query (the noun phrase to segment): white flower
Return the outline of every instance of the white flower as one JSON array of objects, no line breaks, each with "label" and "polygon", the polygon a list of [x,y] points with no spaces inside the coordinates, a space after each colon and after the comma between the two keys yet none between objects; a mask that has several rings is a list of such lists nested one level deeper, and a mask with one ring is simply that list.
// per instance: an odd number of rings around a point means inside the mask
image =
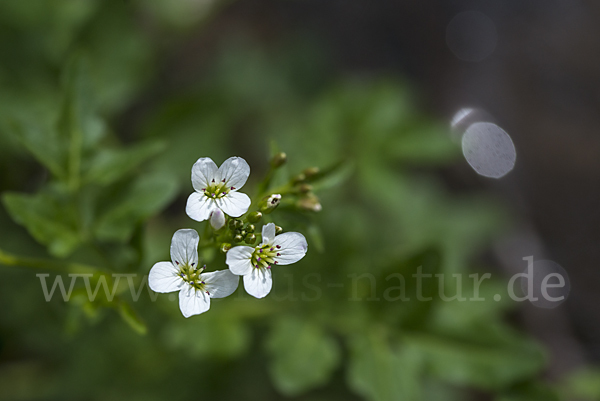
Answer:
[{"label": "white flower", "polygon": [[250,173],[250,168],[246,161],[239,157],[230,157],[218,168],[211,158],[199,158],[192,168],[192,182],[195,192],[189,196],[186,207],[186,213],[193,219],[197,221],[208,220],[214,210],[219,209],[231,217],[238,217],[244,214],[250,206],[251,202],[250,198],[245,194],[237,192],[245,183]]},{"label": "white flower", "polygon": [[149,286],[154,292],[164,293],[179,291],[179,298],[180,308],[185,318],[206,312],[210,307],[210,298],[222,298],[230,295],[236,290],[239,282],[239,277],[233,274],[229,269],[207,273],[202,273],[205,267],[198,268],[198,255],[197,248],[199,241],[198,233],[191,229],[182,229],[175,232],[172,239],[170,251],[172,262],[158,262],[151,269],[149,275]]},{"label": "white flower", "polygon": [[307,243],[305,238],[302,234],[292,231],[275,236],[275,224],[270,223],[262,227],[262,243],[255,247],[239,246],[230,249],[227,253],[226,262],[233,274],[243,276],[244,286],[247,292],[257,298],[264,298],[271,290],[272,286],[271,267],[275,265],[286,265],[294,263],[303,258],[307,251]]}]

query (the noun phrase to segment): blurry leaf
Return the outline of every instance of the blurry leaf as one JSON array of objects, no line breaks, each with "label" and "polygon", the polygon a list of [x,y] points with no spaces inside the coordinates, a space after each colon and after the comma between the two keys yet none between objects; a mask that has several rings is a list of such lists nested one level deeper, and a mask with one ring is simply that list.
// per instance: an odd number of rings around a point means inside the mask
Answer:
[{"label": "blurry leaf", "polygon": [[421,353],[431,374],[449,383],[460,386],[469,386],[489,390],[499,390],[517,382],[533,377],[544,365],[545,359],[538,346],[534,343],[518,339],[509,338],[505,341],[487,342],[484,333],[485,327],[480,327],[477,332],[470,333],[472,339],[459,338],[446,336],[435,336],[423,334],[406,336],[405,340],[408,345]]},{"label": "blurry leaf", "polygon": [[127,302],[121,301],[118,305],[118,310],[123,320],[136,332],[141,335],[145,335],[147,332],[147,327],[146,325]]},{"label": "blurry leaf", "polygon": [[60,179],[66,179],[67,172],[66,166],[63,162],[64,158],[63,142],[59,140],[55,130],[45,127],[41,123],[35,124],[29,122],[12,119],[4,126],[6,130],[17,138],[23,145],[39,162],[50,170],[50,172]]},{"label": "blurry leaf", "polygon": [[564,393],[567,399],[580,399],[588,401],[595,401],[600,400],[600,369],[596,368],[585,368],[577,371],[568,376],[564,383],[562,385],[562,393]]},{"label": "blurry leaf", "polygon": [[91,97],[89,81],[84,61],[80,58],[74,58],[67,67],[64,78],[64,98],[60,117],[57,128],[59,133],[58,139],[67,149],[67,159],[66,163],[69,183],[72,189],[76,189],[80,184],[80,177],[82,160],[84,149],[94,146],[104,133],[103,123],[95,115]]},{"label": "blurry leaf", "polygon": [[348,381],[351,388],[369,401],[415,401],[421,399],[420,382],[420,362],[416,354],[412,353],[410,349],[392,347],[383,335],[371,331],[366,333],[361,333],[350,339],[350,360],[348,368]]},{"label": "blurry leaf", "polygon": [[71,253],[80,243],[82,239],[76,225],[76,218],[72,206],[45,192],[41,192],[34,195],[29,195],[13,193],[3,193],[3,201],[8,211],[15,221],[24,226],[37,241],[47,246],[50,253],[56,256],[63,257]]},{"label": "blurry leaf", "polygon": [[414,122],[408,129],[404,129],[402,134],[397,136],[387,144],[384,150],[391,158],[409,162],[421,165],[435,165],[448,162],[457,157],[460,153],[460,147],[453,142],[447,129],[436,123],[431,123],[425,120],[419,121]]},{"label": "blurry leaf", "polygon": [[283,393],[290,396],[297,395],[315,387],[326,384],[339,362],[339,351],[338,344],[318,326],[312,322],[292,317],[283,317],[276,320],[274,327],[267,340],[266,346],[271,356],[270,373],[276,387]]},{"label": "blurry leaf", "polygon": [[96,236],[100,239],[107,240],[126,241],[132,235],[136,225],[156,214],[170,202],[177,193],[177,183],[168,175],[154,173],[143,176],[132,184],[118,199],[114,200],[106,213],[99,218],[95,231]]},{"label": "blurry leaf", "polygon": [[[556,391],[548,386],[541,383],[527,383],[523,384],[520,384],[509,390],[500,394],[496,399],[496,401],[561,401],[561,399],[556,392]],[[593,400],[597,400],[599,398],[593,398]]]},{"label": "blurry leaf", "polygon": [[85,178],[90,182],[94,182],[103,185],[107,185],[125,176],[146,160],[164,149],[164,144],[161,142],[150,142],[141,144],[126,149],[107,149],[99,150],[95,156],[90,162],[90,166]]},{"label": "blurry leaf", "polygon": [[249,346],[250,338],[249,328],[230,307],[220,310],[218,314],[207,314],[182,321],[178,324],[174,324],[166,328],[164,335],[165,342],[171,347],[179,349],[185,354],[194,358],[211,357],[232,358],[239,355]]}]

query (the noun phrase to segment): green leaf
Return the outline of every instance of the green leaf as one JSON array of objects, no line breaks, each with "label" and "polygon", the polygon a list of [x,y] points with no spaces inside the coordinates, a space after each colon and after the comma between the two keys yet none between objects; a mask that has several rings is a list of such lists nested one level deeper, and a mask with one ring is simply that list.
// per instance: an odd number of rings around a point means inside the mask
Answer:
[{"label": "green leaf", "polygon": [[147,326],[128,303],[123,301],[118,304],[118,310],[123,320],[136,332],[141,335],[145,335],[147,332]]},{"label": "green leaf", "polygon": [[463,338],[422,334],[406,336],[405,341],[412,348],[421,353],[431,374],[436,377],[448,383],[460,386],[469,386],[487,390],[497,390],[505,388],[515,383],[532,377],[539,372],[544,365],[545,359],[539,347],[535,343],[518,338],[509,338],[490,341],[489,336],[485,331],[489,325],[477,328],[477,332],[471,334],[474,338]]},{"label": "green leaf", "polygon": [[[495,399],[498,401],[560,401],[561,399],[554,389],[542,383],[523,383],[525,384],[520,384],[501,394]],[[590,401],[600,399],[598,398],[591,398]],[[574,398],[565,398],[570,400]]]},{"label": "green leaf", "polygon": [[317,325],[294,317],[282,317],[276,321],[267,341],[266,345],[271,358],[271,362],[269,372],[276,387],[284,394],[291,396],[300,394],[315,387],[323,385],[328,381],[333,371],[339,363],[340,354],[337,342]]},{"label": "green leaf", "polygon": [[84,61],[80,58],[75,58],[70,62],[65,71],[64,82],[64,96],[61,113],[57,126],[59,140],[67,146],[67,158],[66,162],[69,186],[74,190],[78,188],[80,184],[81,167],[84,150],[92,147],[98,142],[104,132],[104,126],[94,113],[94,106],[91,99],[89,79]]},{"label": "green leaf", "polygon": [[34,195],[29,195],[13,193],[3,193],[3,203],[14,220],[25,227],[32,236],[39,242],[47,246],[50,253],[59,257],[65,257],[75,250],[82,240],[76,224],[77,219],[73,209],[68,201],[50,193],[41,192]]},{"label": "green leaf", "polygon": [[364,332],[350,339],[350,359],[347,376],[350,387],[360,395],[371,401],[416,401],[422,398],[420,390],[420,377],[421,363],[417,354],[407,348],[395,347],[391,346],[385,336],[374,331]]},{"label": "green leaf", "polygon": [[141,144],[126,149],[105,149],[98,151],[93,159],[91,160],[90,165],[85,177],[85,182],[93,182],[102,185],[108,185],[120,179],[125,176],[149,158],[155,155],[164,149],[164,143],[160,142],[150,142]]},{"label": "green leaf", "polygon": [[126,241],[131,237],[136,225],[155,215],[173,199],[177,192],[178,186],[174,179],[169,175],[153,173],[142,177],[126,188],[123,193],[114,196],[109,196],[106,201],[111,203],[107,211],[99,218],[94,232],[99,239],[104,240]]}]

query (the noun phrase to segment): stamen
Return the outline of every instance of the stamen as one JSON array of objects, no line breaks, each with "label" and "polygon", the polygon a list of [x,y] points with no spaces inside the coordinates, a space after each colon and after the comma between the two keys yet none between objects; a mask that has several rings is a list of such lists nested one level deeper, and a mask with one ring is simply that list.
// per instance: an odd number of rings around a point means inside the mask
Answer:
[{"label": "stamen", "polygon": [[213,198],[217,196],[216,195],[215,193],[212,193],[212,196]]},{"label": "stamen", "polygon": [[274,249],[272,246],[270,249],[271,252],[275,250]]},{"label": "stamen", "polygon": [[191,263],[192,268],[195,264],[195,261],[194,263]]},{"label": "stamen", "polygon": [[260,248],[259,253],[262,253],[263,251],[263,249],[261,249]]},{"label": "stamen", "polygon": [[278,261],[274,261],[275,264],[278,264]]},{"label": "stamen", "polygon": [[257,261],[260,261],[262,259],[259,257],[258,256]]},{"label": "stamen", "polygon": [[224,179],[222,181],[224,184],[226,180]]},{"label": "stamen", "polygon": [[209,291],[206,291],[207,294],[210,295]]},{"label": "stamen", "polygon": [[202,282],[200,283],[204,285],[206,283],[204,281],[200,281]]},{"label": "stamen", "polygon": [[206,192],[206,188],[202,188],[203,193],[205,190]]},{"label": "stamen", "polygon": [[259,267],[258,264],[255,264],[254,267],[257,268]]},{"label": "stamen", "polygon": [[193,286],[194,285],[194,281],[191,281],[190,284],[191,285]]},{"label": "stamen", "polygon": [[267,269],[270,269],[271,267],[272,266],[267,266]]},{"label": "stamen", "polygon": [[277,250],[278,249],[281,249],[281,246],[280,245],[276,245]]},{"label": "stamen", "polygon": [[215,183],[215,179],[213,177],[212,182],[213,183]]},{"label": "stamen", "polygon": [[235,190],[235,186],[234,188],[232,185],[231,190]]},{"label": "stamen", "polygon": [[227,193],[226,192],[222,192],[222,195],[226,195]]},{"label": "stamen", "polygon": [[281,254],[279,253],[276,254],[277,256],[281,256]]}]

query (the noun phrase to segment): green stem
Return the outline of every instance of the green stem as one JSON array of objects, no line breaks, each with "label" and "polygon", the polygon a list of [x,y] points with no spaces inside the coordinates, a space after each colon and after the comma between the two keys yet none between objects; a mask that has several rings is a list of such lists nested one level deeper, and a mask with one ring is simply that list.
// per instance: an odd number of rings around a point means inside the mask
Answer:
[{"label": "green stem", "polygon": [[97,267],[78,263],[65,262],[45,259],[23,257],[14,255],[7,253],[0,249],[0,264],[7,266],[18,266],[28,268],[55,271],[55,272],[80,273],[88,273],[109,272],[105,270]]}]

